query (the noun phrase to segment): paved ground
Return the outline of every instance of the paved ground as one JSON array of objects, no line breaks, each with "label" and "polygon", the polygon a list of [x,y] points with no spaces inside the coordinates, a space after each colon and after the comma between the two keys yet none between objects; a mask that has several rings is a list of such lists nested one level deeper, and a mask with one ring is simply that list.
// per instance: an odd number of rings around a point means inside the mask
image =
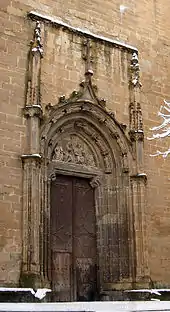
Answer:
[{"label": "paved ground", "polygon": [[158,301],[136,302],[138,301],[130,302],[91,302],[59,303],[0,303],[0,311],[27,311],[27,312],[32,311],[88,311],[96,311],[96,312],[100,311],[105,312],[112,311],[116,312],[127,311],[164,311],[170,312],[170,302],[166,301],[161,301],[163,302]]}]

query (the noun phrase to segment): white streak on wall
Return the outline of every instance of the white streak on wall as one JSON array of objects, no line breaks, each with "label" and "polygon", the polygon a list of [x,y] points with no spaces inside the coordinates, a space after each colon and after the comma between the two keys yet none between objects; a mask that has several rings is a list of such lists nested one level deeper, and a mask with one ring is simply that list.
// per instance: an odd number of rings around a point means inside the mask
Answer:
[{"label": "white streak on wall", "polygon": [[[158,126],[154,127],[150,129],[151,131],[156,132],[161,130],[162,131],[155,134],[150,138],[146,138],[149,140],[157,139],[161,139],[166,138],[170,136],[170,102],[167,102],[165,99],[164,101],[164,106],[163,104],[160,108],[160,112],[159,110],[158,115],[159,116],[163,119],[162,123]],[[158,150],[155,154],[151,154],[150,156],[155,156],[162,155],[164,159],[165,158],[170,154],[170,147],[169,149],[163,152],[162,152]]]},{"label": "white streak on wall", "polygon": [[120,13],[122,14],[129,8],[127,6],[121,5],[120,6]]}]

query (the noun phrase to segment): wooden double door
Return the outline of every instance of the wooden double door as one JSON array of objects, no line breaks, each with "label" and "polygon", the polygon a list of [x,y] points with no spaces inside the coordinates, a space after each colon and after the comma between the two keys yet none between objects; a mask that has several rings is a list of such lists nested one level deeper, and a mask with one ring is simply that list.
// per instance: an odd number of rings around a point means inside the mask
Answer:
[{"label": "wooden double door", "polygon": [[96,239],[96,224],[94,198],[94,190],[90,185],[88,179],[59,175],[51,185],[51,249],[52,265],[51,280],[55,301],[91,301],[95,300],[97,293],[97,262]]}]

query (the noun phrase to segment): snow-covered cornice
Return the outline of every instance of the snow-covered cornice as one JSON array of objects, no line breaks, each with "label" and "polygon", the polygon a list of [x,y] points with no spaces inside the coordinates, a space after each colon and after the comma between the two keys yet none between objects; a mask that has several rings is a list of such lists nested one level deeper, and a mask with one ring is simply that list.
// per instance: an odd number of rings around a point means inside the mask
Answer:
[{"label": "snow-covered cornice", "polygon": [[90,31],[86,29],[82,29],[77,27],[74,27],[62,21],[61,19],[54,16],[52,16],[40,13],[36,11],[30,11],[27,16],[34,20],[39,20],[53,24],[55,27],[55,25],[58,27],[63,27],[73,32],[78,33],[82,35],[87,36],[93,39],[96,39],[100,41],[103,41],[118,47],[118,48],[122,48],[131,52],[135,52],[138,53],[138,49],[135,47],[118,40],[114,39],[111,39],[107,37],[93,33]]}]

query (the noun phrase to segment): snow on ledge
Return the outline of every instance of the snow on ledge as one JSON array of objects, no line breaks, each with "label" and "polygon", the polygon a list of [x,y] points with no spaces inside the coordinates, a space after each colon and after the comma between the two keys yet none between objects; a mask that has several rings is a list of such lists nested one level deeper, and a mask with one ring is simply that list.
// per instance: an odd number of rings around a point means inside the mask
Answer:
[{"label": "snow on ledge", "polygon": [[97,35],[86,29],[77,28],[70,25],[64,22],[60,19],[56,17],[47,15],[35,11],[31,11],[27,13],[29,17],[37,20],[38,19],[46,21],[59,26],[64,27],[74,32],[89,36],[92,38],[107,42],[114,45],[118,47],[121,47],[125,49],[129,50],[133,52],[137,52],[138,54],[138,49],[135,47],[118,40],[108,38],[101,35]]},{"label": "snow on ledge", "polygon": [[51,292],[51,289],[44,288],[40,289],[37,289],[37,291],[35,291],[31,288],[12,288],[0,287],[0,292],[31,292],[31,294],[35,296],[37,298],[41,300],[42,299],[45,297],[47,292]]}]

